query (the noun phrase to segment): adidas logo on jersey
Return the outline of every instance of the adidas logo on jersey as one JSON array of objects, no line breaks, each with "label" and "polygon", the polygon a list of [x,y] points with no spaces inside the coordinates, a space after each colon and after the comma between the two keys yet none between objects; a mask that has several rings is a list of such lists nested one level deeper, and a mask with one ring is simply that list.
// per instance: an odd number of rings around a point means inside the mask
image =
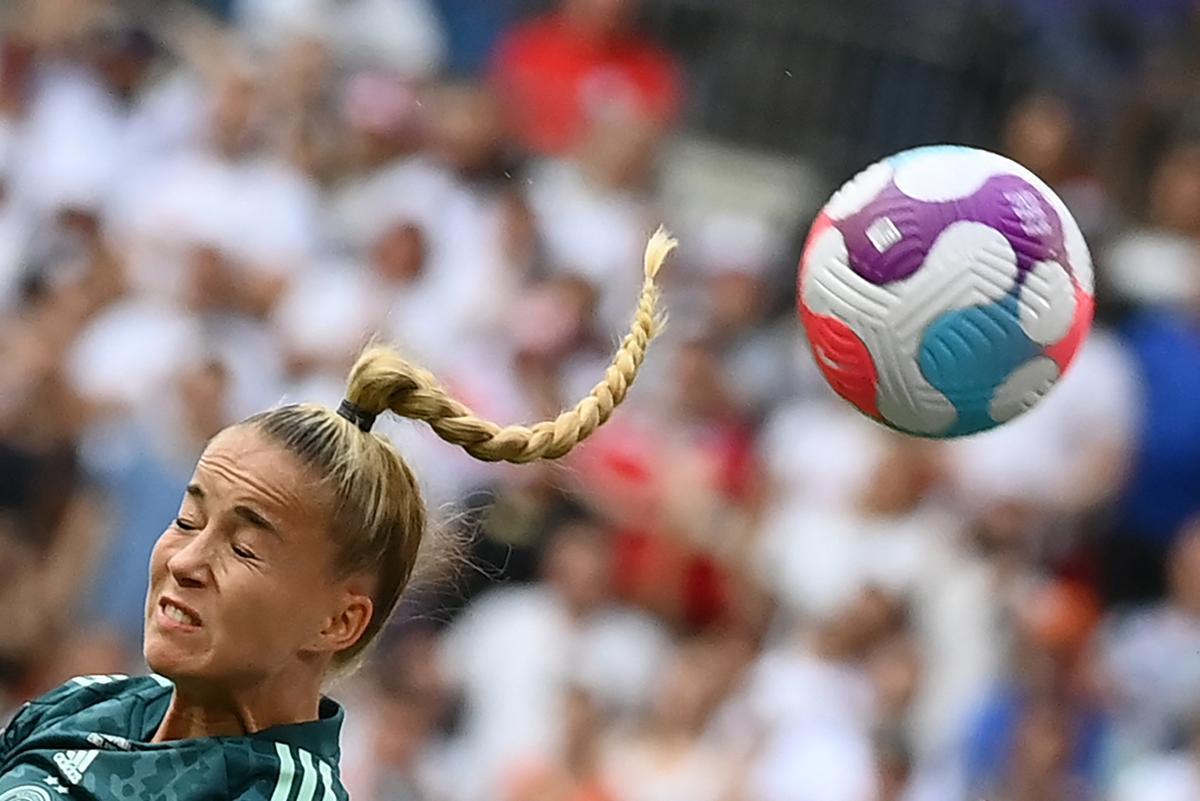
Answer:
[{"label": "adidas logo on jersey", "polygon": [[85,773],[99,753],[95,750],[71,750],[55,753],[53,760],[65,778],[72,784],[79,784]]}]

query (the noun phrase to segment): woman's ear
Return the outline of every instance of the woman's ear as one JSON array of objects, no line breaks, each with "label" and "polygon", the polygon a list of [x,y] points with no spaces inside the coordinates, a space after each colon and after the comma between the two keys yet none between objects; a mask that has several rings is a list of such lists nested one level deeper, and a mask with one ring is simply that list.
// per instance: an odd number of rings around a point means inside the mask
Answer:
[{"label": "woman's ear", "polygon": [[370,596],[355,586],[344,590],[337,608],[326,620],[325,624],[313,645],[314,650],[336,653],[351,647],[361,639],[373,616],[373,602]]}]

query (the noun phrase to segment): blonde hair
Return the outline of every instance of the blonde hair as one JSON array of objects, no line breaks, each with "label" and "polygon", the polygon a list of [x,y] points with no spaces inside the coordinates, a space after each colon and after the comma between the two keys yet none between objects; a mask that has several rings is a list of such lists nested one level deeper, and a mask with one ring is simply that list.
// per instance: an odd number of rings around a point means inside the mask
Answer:
[{"label": "blonde hair", "polygon": [[[279,407],[244,420],[317,470],[328,485],[333,501],[331,528],[337,544],[336,571],[343,577],[367,573],[375,576],[374,614],[359,642],[335,656],[334,667],[339,670],[354,665],[382,629],[411,578],[426,527],[426,513],[417,482],[401,456],[385,438],[360,430],[359,424],[325,407],[304,404]],[[502,426],[479,417],[449,394],[431,373],[406,361],[392,348],[375,344],[364,351],[349,372],[345,399],[368,418],[389,411],[402,417],[425,421],[443,440],[459,446],[477,459],[518,463],[562,457],[604,423],[626,396],[643,362],[649,344],[663,326],[656,275],[676,242],[661,227],[648,241],[644,261],[644,279],[632,323],[604,375],[587,396],[552,420],[534,424]]]}]

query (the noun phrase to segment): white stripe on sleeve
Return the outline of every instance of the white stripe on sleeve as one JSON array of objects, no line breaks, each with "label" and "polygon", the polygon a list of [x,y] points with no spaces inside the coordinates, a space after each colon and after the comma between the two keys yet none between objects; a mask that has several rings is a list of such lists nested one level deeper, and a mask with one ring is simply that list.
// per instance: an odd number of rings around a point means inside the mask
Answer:
[{"label": "white stripe on sleeve", "polygon": [[322,760],[318,760],[319,770],[324,786],[324,790],[323,801],[335,801],[335,795],[333,791],[333,780],[329,764]]},{"label": "white stripe on sleeve", "polygon": [[273,793],[269,801],[287,801],[290,794],[295,772],[294,763],[288,748],[284,743],[276,743],[276,748],[280,763],[279,774]]},{"label": "white stripe on sleeve", "polygon": [[302,781],[295,801],[314,801],[318,773],[313,763],[311,755],[307,750],[297,749],[299,753],[299,760],[301,768]]}]

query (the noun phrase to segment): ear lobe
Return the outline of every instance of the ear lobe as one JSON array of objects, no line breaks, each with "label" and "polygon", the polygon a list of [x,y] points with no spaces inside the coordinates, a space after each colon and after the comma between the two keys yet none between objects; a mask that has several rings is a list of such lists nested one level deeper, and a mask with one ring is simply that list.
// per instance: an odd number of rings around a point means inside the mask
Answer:
[{"label": "ear lobe", "polygon": [[368,595],[347,591],[340,609],[326,621],[326,625],[319,635],[319,649],[335,653],[351,647],[361,639],[373,616],[373,602]]}]

